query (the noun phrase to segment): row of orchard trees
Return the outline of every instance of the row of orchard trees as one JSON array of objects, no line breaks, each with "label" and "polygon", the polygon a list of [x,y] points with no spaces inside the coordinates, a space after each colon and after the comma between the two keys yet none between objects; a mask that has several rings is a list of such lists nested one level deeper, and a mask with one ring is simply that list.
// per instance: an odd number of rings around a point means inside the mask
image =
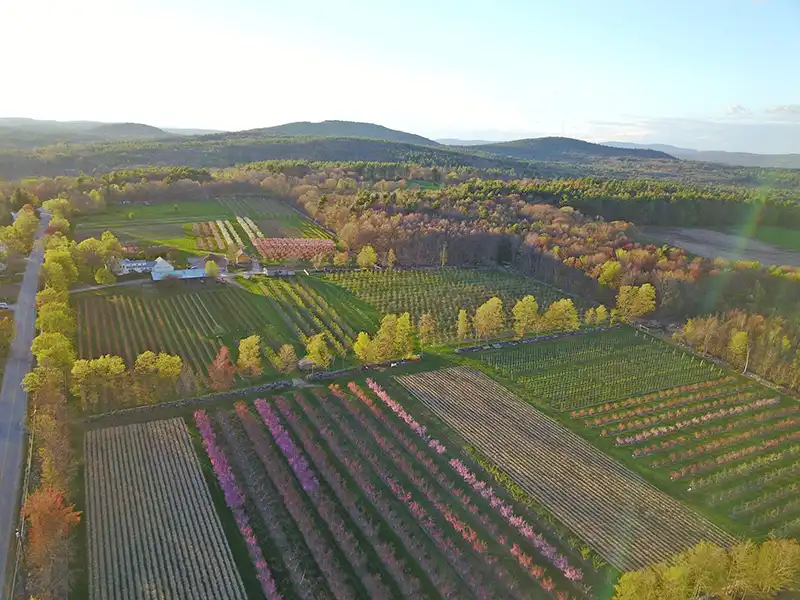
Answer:
[{"label": "row of orchard trees", "polygon": [[777,539],[766,541],[759,545],[749,541],[741,542],[727,550],[706,541],[673,557],[668,561],[636,571],[623,574],[616,586],[614,600],[766,600],[774,597],[782,591],[797,590],[800,585],[800,545],[795,539]]}]

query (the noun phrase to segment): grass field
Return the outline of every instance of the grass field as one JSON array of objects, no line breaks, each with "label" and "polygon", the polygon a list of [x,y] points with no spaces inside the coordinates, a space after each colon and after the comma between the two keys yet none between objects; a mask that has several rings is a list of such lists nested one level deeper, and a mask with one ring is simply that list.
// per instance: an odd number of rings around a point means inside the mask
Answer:
[{"label": "grass field", "polygon": [[376,307],[383,314],[409,312],[415,321],[424,313],[430,312],[436,320],[440,341],[451,341],[455,338],[458,309],[466,309],[471,313],[481,304],[493,296],[500,296],[509,314],[515,301],[528,294],[535,295],[541,311],[558,299],[564,297],[563,293],[528,278],[496,270],[446,268],[432,270],[352,271],[332,273],[324,276],[326,280],[348,290],[356,296]]},{"label": "grass field", "polygon": [[447,369],[399,377],[398,381],[412,392],[423,404],[495,463],[529,494],[545,506],[574,532],[589,543],[608,561],[622,570],[641,567],[666,558],[703,540],[729,545],[733,538],[667,495],[663,494],[568,430],[478,371],[463,367]]},{"label": "grass field", "polygon": [[[343,389],[306,391],[268,401],[242,402],[222,409],[196,412],[193,420],[228,489],[235,484],[245,498],[242,506],[278,591],[285,598],[383,598],[548,599],[560,592],[573,599],[588,598],[587,586],[596,575],[590,564],[545,528],[539,528],[538,516],[505,496],[483,491],[489,478],[477,465],[447,450],[444,439],[432,446],[398,411],[398,404],[379,387],[353,383]],[[231,508],[217,505],[225,513]]]},{"label": "grass field", "polygon": [[800,234],[797,230],[774,226],[757,226],[750,236],[759,240],[768,243],[790,250],[800,251]]}]

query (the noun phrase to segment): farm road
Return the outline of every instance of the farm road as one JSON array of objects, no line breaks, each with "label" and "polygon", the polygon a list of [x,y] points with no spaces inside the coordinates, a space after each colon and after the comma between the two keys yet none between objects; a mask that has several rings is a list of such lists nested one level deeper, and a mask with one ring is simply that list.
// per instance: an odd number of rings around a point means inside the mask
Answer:
[{"label": "farm road", "polygon": [[20,490],[25,418],[27,413],[27,393],[22,390],[20,383],[31,367],[33,360],[30,348],[35,332],[36,310],[35,299],[38,288],[39,273],[43,260],[43,249],[39,243],[51,217],[42,211],[34,248],[29,257],[14,314],[16,334],[11,346],[0,391],[0,577],[4,578],[7,570],[11,537],[18,521],[16,511]]}]

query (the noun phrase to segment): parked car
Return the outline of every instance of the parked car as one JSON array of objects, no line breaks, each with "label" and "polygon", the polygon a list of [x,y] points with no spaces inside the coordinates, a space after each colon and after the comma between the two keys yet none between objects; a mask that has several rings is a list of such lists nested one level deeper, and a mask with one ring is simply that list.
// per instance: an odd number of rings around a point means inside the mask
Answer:
[{"label": "parked car", "polygon": [[0,309],[8,309],[9,307],[8,303],[6,302],[0,302]]}]

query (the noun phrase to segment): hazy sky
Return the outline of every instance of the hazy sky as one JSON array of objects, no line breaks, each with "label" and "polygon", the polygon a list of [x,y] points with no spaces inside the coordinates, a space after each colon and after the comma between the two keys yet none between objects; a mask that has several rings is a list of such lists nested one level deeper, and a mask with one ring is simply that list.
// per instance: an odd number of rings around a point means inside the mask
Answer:
[{"label": "hazy sky", "polygon": [[0,98],[0,115],[65,120],[137,121],[164,127],[195,127],[232,130],[261,127],[299,120],[345,119],[374,122],[432,137],[502,139],[562,133],[586,139],[670,143],[687,147],[762,152],[800,152],[800,0],[406,0],[400,3],[371,0],[0,0],[0,52],[4,85]]}]

